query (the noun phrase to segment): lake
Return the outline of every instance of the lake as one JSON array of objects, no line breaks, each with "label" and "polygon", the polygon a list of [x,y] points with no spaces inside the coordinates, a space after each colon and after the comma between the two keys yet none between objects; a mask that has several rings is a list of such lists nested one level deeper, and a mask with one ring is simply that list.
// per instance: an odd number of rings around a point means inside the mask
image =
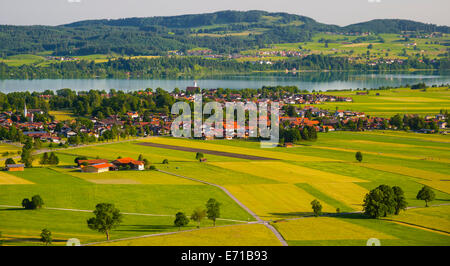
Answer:
[{"label": "lake", "polygon": [[[373,73],[369,74],[365,73],[345,72],[304,72],[300,73],[274,73],[216,76],[209,78],[204,78],[196,80],[198,84],[201,88],[228,88],[232,89],[255,88],[260,88],[263,86],[296,86],[301,89],[314,90],[334,90],[364,88],[377,88],[383,86],[390,86],[392,87],[423,82],[429,85],[450,84],[450,73],[425,72],[387,73]],[[17,91],[43,91],[48,89],[55,90],[66,88],[78,91],[83,91],[93,89],[107,90],[112,89],[118,89],[126,91],[140,90],[147,88],[151,88],[155,89],[159,87],[170,91],[176,88],[184,89],[194,84],[194,79],[37,79],[33,80],[0,80],[0,91],[5,93]]]}]

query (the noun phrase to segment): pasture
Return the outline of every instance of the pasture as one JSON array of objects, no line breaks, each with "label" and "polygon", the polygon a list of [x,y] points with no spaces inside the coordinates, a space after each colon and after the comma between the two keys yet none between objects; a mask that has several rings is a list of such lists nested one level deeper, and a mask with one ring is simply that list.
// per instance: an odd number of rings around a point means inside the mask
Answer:
[{"label": "pasture", "polygon": [[[0,227],[9,245],[38,245],[36,238],[42,228],[49,227],[61,245],[67,237],[76,237],[87,243],[104,240],[104,235],[87,229],[86,220],[98,202],[113,202],[125,215],[124,223],[112,233],[112,240],[178,231],[173,225],[173,215],[180,210],[189,215],[197,207],[202,207],[210,197],[221,202],[221,219],[217,224],[233,226],[210,228],[212,221],[204,220],[200,230],[107,243],[106,245],[204,245],[279,245],[280,243],[268,229],[260,224],[240,224],[255,219],[219,188],[157,171],[121,171],[96,174],[81,173],[75,166],[74,160],[76,156],[98,157],[113,160],[120,156],[136,158],[141,154],[158,169],[178,175],[208,182],[222,186],[263,220],[271,221],[291,245],[365,245],[368,236],[381,238],[383,245],[449,245],[448,236],[434,229],[447,231],[449,208],[445,206],[423,208],[424,202],[416,199],[416,194],[424,184],[431,186],[437,197],[430,205],[447,204],[450,199],[447,185],[450,154],[447,136],[427,135],[390,131],[370,132],[332,132],[320,134],[317,142],[306,142],[291,148],[261,149],[259,142],[235,140],[220,140],[206,141],[157,137],[121,143],[115,143],[55,151],[62,161],[59,166],[33,168],[20,172],[3,173],[0,180],[16,178],[15,184],[1,184],[0,205],[19,206],[23,198],[39,194],[44,200],[46,209],[32,211],[3,206],[0,211]],[[409,206],[422,208],[410,209],[398,216],[390,216],[385,220],[368,219],[360,214],[340,214],[334,217],[312,217],[311,201],[317,198],[321,203],[325,214],[335,215],[338,207],[342,213],[360,211],[364,196],[370,190],[381,184],[401,186]],[[266,157],[274,160],[253,160],[246,158],[205,154],[206,162],[197,162],[195,152],[142,145],[137,144],[146,142],[207,150]],[[355,151],[363,152],[363,163],[358,163],[355,159]],[[196,224],[192,221],[184,230],[194,229]],[[169,164],[162,164],[163,159],[169,159]],[[30,184],[18,184],[21,179]],[[217,238],[206,238],[213,233]],[[237,237],[220,237],[227,234]],[[70,209],[65,211],[51,208]]]}]

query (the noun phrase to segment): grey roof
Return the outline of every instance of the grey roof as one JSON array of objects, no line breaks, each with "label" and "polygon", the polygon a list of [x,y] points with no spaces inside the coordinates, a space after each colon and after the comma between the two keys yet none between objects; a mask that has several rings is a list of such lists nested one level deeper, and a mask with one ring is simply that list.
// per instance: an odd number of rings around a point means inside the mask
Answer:
[{"label": "grey roof", "polygon": [[11,168],[23,167],[26,165],[22,164],[7,164],[6,167]]}]

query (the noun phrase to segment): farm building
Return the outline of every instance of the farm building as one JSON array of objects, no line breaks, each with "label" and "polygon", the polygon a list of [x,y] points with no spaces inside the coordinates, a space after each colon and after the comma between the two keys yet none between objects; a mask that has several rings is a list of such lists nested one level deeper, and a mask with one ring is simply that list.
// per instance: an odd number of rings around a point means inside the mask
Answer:
[{"label": "farm building", "polygon": [[82,166],[81,169],[82,172],[89,173],[98,173],[107,172],[111,170],[115,170],[116,168],[113,164],[107,163],[101,163],[97,164],[94,164],[86,166]]},{"label": "farm building", "polygon": [[87,163],[88,165],[101,164],[108,163],[110,162],[106,159],[93,159],[89,160],[78,160],[78,166],[82,166],[80,165],[85,164]]},{"label": "farm building", "polygon": [[142,161],[138,161],[128,157],[126,158],[117,159],[112,162],[115,166],[120,167],[125,167],[129,166],[131,169],[138,170],[144,170],[144,162]]},{"label": "farm building", "polygon": [[24,164],[7,164],[6,166],[6,170],[9,171],[24,171],[24,166],[25,168]]}]

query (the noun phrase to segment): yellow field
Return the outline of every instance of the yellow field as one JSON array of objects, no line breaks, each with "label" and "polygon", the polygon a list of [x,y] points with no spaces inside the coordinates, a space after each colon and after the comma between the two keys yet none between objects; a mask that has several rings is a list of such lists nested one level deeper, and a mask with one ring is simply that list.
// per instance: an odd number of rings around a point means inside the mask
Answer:
[{"label": "yellow field", "polygon": [[305,156],[301,155],[278,152],[273,151],[269,151],[269,149],[254,149],[223,145],[215,144],[211,144],[203,142],[199,142],[191,141],[185,139],[171,138],[151,138],[153,139],[143,141],[162,144],[194,148],[198,148],[210,150],[227,152],[248,155],[259,156],[276,159],[282,160],[299,161],[315,161],[319,162],[324,161],[338,161],[338,160],[309,156]]},{"label": "yellow field", "polygon": [[276,223],[275,226],[286,240],[360,240],[366,240],[371,238],[386,239],[395,239],[395,237],[374,230],[350,223],[338,218],[322,217],[307,218]]},{"label": "yellow field", "polygon": [[387,218],[390,220],[405,222],[420,226],[423,226],[428,228],[441,230],[443,231],[450,232],[450,206],[436,206],[438,207],[420,208],[407,210],[406,212],[401,212],[400,215]]},{"label": "yellow field", "polygon": [[[18,154],[17,152],[21,150],[21,148],[13,145],[5,144],[0,144],[0,157],[4,157],[7,158],[11,157],[18,156]],[[4,155],[3,154],[7,152],[9,153]]]},{"label": "yellow field", "polygon": [[368,192],[365,188],[353,183],[321,183],[315,184],[311,184],[317,189],[337,200],[358,211],[362,210],[363,199]]},{"label": "yellow field", "polygon": [[78,170],[69,169],[54,168],[54,170],[59,171],[63,171],[67,174],[98,184],[148,184],[159,185],[171,184],[194,185],[202,185],[196,182],[166,174],[156,171],[112,171],[101,173],[83,173]]},{"label": "yellow field", "polygon": [[442,173],[432,172],[428,171],[414,168],[410,168],[402,166],[394,165],[376,164],[362,163],[361,166],[368,168],[399,174],[413,177],[425,180],[431,181],[450,180],[450,175],[440,174]]},{"label": "yellow field", "polygon": [[[400,154],[392,153],[384,153],[378,152],[364,151],[364,153],[374,155],[389,157],[406,159],[421,160],[426,160],[431,159],[421,156],[413,156]],[[339,151],[355,153],[360,150],[334,147],[319,146],[315,145],[316,146],[308,146],[311,148],[321,149],[328,150]],[[449,162],[450,164],[450,159],[434,157],[433,160],[444,162]]]},{"label": "yellow field", "polygon": [[[235,185],[225,186],[226,189],[240,200],[245,205],[262,218],[267,220],[273,218],[292,217],[301,215],[306,213],[309,214],[312,212],[311,203],[315,198],[304,190],[292,184],[254,184],[250,185]],[[336,209],[322,202],[323,210],[325,212],[335,211]]]},{"label": "yellow field", "polygon": [[62,121],[71,120],[75,118],[72,112],[70,111],[58,110],[60,111],[49,111],[49,114],[55,117],[55,120]]},{"label": "yellow field", "polygon": [[11,175],[2,171],[0,171],[0,185],[8,185],[27,184],[34,184],[34,183],[24,179]]},{"label": "yellow field", "polygon": [[440,191],[450,194],[450,182],[449,180],[445,181],[430,181],[422,180],[418,182],[425,185],[426,185]]},{"label": "yellow field", "polygon": [[312,183],[335,182],[366,182],[366,181],[356,178],[340,175],[304,167],[282,162],[274,161],[255,161],[253,162],[215,162],[210,164],[220,167],[261,177],[272,179],[284,183],[289,183],[293,184],[298,183]]},{"label": "yellow field", "polygon": [[272,232],[268,228],[261,224],[246,224],[244,225],[229,226],[210,228],[204,228],[199,230],[189,231],[172,234],[163,235],[123,241],[111,242],[104,244],[110,246],[280,246],[281,244]]}]

